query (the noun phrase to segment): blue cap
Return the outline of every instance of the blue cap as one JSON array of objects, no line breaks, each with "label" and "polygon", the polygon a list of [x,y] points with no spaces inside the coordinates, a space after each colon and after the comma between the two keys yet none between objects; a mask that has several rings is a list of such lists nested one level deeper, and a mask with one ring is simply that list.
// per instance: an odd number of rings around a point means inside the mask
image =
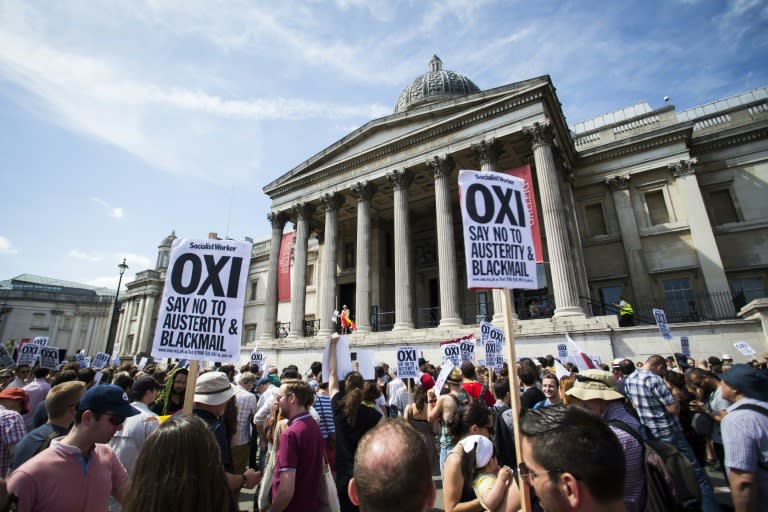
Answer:
[{"label": "blue cap", "polygon": [[117,415],[125,417],[133,416],[141,412],[130,405],[130,401],[127,394],[123,389],[116,385],[110,384],[104,385],[96,385],[87,390],[81,399],[78,406],[79,411],[89,410],[95,413],[104,413],[108,412]]},{"label": "blue cap", "polygon": [[718,376],[731,387],[739,391],[748,398],[764,401],[768,399],[768,374],[763,370],[757,369],[745,364],[735,364],[727,373],[723,373]]},{"label": "blue cap", "polygon": [[258,379],[255,384],[255,388],[257,388],[262,385],[269,383],[271,383],[271,380],[267,377],[263,377],[259,379]]}]

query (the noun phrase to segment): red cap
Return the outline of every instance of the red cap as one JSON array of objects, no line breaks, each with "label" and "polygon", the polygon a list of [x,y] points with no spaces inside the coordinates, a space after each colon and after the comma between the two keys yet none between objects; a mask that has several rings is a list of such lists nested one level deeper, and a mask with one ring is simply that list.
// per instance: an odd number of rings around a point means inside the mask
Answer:
[{"label": "red cap", "polygon": [[421,376],[420,381],[422,386],[427,390],[432,389],[435,385],[435,384],[434,380],[430,374],[425,373]]},{"label": "red cap", "polygon": [[28,395],[24,389],[16,387],[8,388],[0,391],[0,399],[18,400],[22,401],[22,409],[21,414],[28,414],[28,405],[29,399]]}]

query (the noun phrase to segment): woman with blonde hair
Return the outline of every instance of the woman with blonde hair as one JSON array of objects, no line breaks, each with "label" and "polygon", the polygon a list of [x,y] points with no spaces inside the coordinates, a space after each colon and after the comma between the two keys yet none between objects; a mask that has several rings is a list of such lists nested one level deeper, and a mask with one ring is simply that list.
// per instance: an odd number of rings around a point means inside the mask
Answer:
[{"label": "woman with blonde hair", "polygon": [[122,508],[124,512],[168,511],[175,510],[209,512],[228,512],[237,509],[228,485],[220,457],[220,451],[212,433],[204,421],[193,415],[178,415],[170,418],[148,437],[139,454]]}]

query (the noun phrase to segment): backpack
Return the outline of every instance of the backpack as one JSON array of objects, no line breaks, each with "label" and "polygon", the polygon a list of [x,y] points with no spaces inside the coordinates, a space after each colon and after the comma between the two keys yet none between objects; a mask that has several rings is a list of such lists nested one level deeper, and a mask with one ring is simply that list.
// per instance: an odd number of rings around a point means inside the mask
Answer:
[{"label": "backpack", "polygon": [[644,511],[649,512],[657,512],[661,511],[680,512],[697,511],[701,510],[701,493],[695,473],[693,464],[672,444],[652,439],[643,440],[639,433],[625,423],[618,420],[609,420],[609,425],[614,426],[633,436],[643,446],[643,455],[646,483],[646,501]]}]

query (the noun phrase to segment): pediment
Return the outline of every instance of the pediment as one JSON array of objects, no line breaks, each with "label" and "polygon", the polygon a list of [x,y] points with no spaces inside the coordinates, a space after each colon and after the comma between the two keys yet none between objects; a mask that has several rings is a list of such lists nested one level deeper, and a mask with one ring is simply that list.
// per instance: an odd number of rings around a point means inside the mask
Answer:
[{"label": "pediment", "polygon": [[367,123],[264,187],[264,191],[273,199],[299,186],[325,179],[331,174],[374,163],[378,160],[388,161],[394,153],[406,152],[415,144],[423,144],[471,124],[483,122],[487,116],[498,114],[501,104],[506,110],[541,100],[545,94],[554,94],[549,76],[543,76],[470,95],[424,105],[412,110],[393,114]]}]

